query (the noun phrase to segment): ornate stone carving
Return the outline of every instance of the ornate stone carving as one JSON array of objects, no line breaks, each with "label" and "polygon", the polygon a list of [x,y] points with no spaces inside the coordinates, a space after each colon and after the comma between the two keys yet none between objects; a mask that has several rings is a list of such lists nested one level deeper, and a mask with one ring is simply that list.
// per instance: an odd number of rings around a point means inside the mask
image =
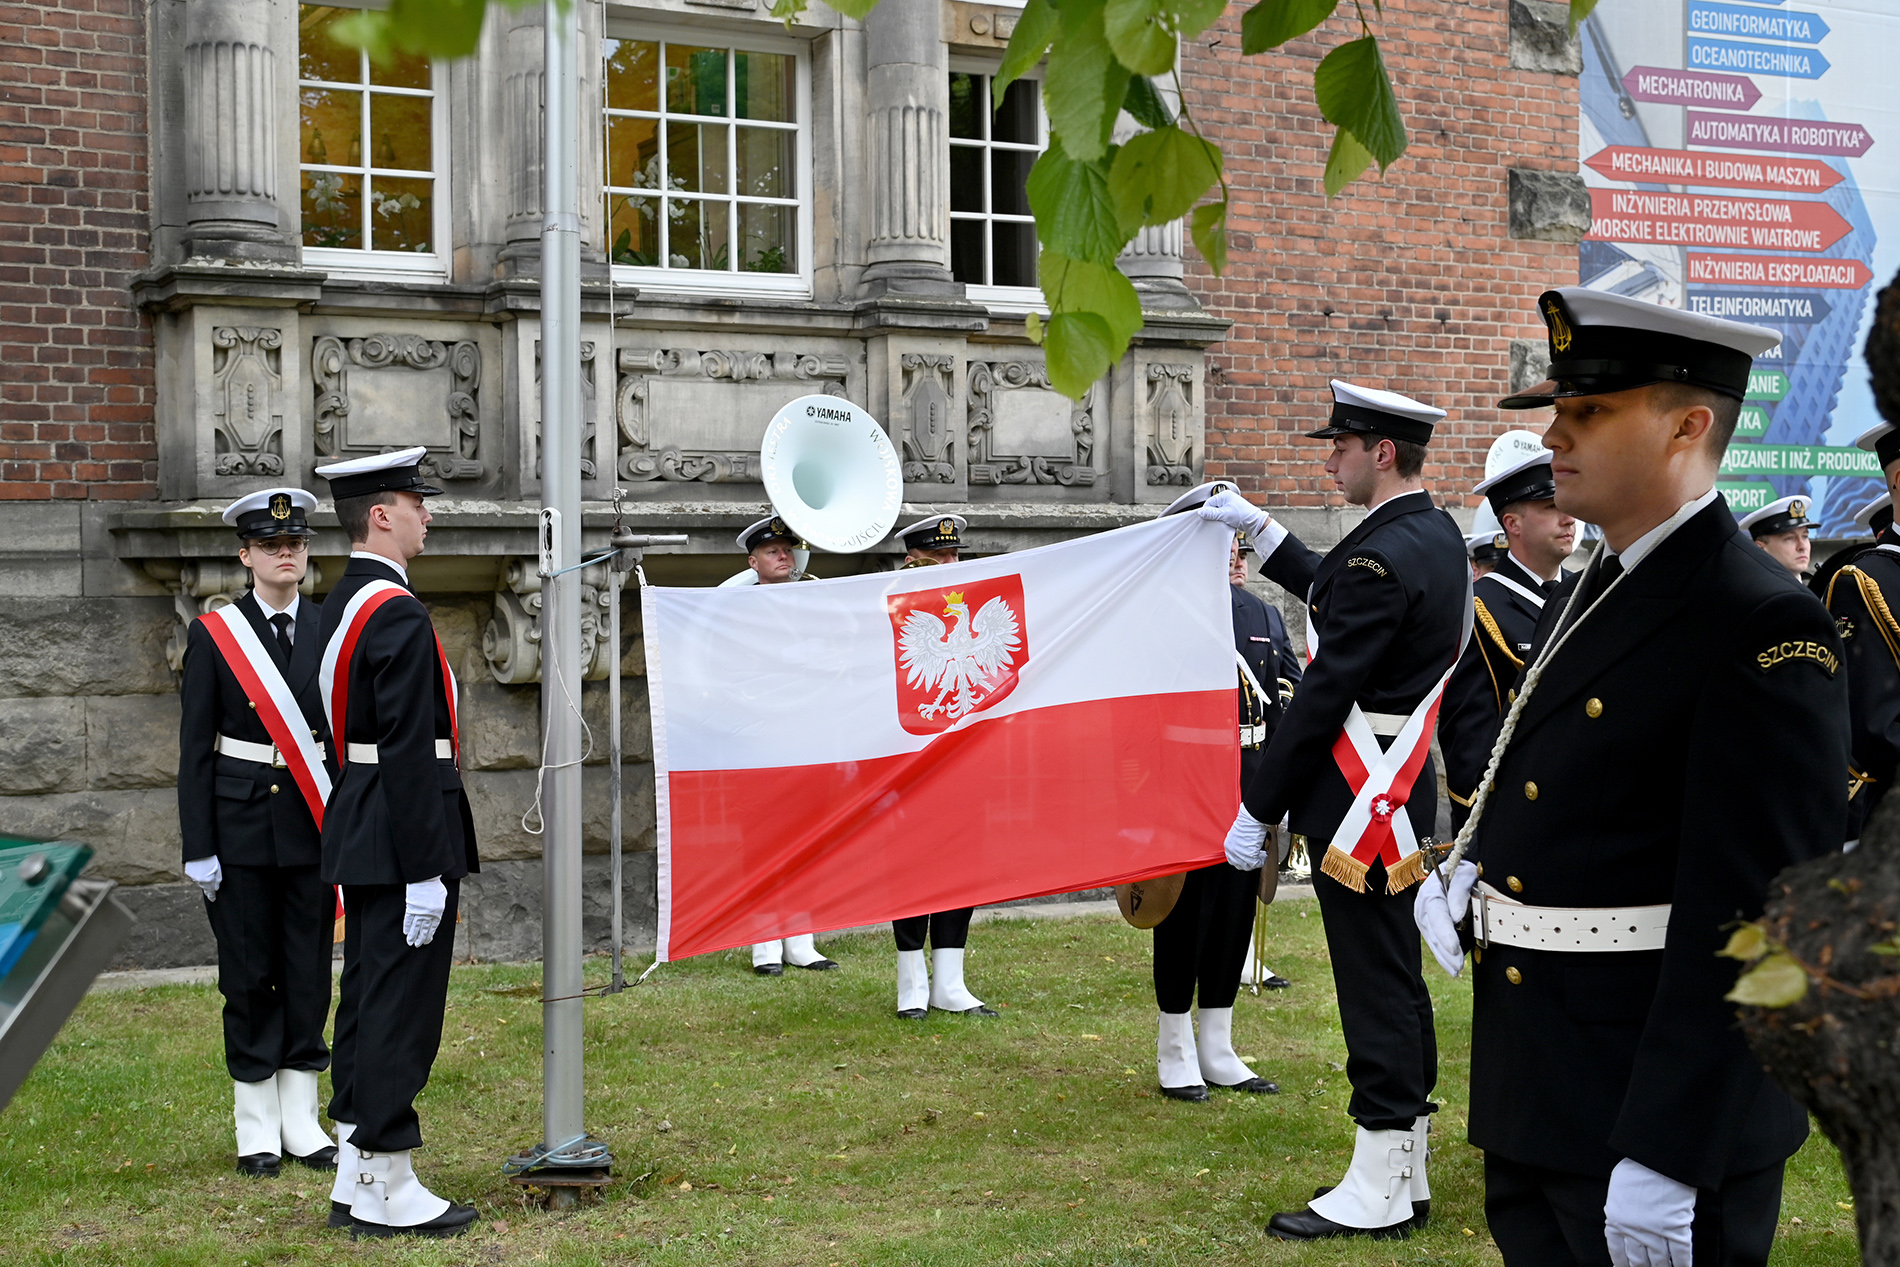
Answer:
[{"label": "ornate stone carving", "polygon": [[281,371],[282,332],[279,328],[242,326],[213,328],[214,470],[219,476],[282,475],[285,468],[283,453],[283,381]]},{"label": "ornate stone carving", "polygon": [[844,396],[849,362],[844,355],[831,352],[674,349],[622,349],[618,357],[617,425],[627,447],[618,464],[620,478],[644,481],[758,482],[758,443],[774,412],[797,397],[815,393]]},{"label": "ornate stone carving", "polygon": [[[596,343],[584,340],[581,345],[582,409],[582,432],[580,446],[580,469],[583,480],[595,480],[599,471],[597,456],[596,391]],[[532,468],[536,478],[542,477],[541,441],[543,423],[539,412],[541,373],[541,343],[537,340],[535,344],[535,380],[536,386]]]},{"label": "ornate stone carving", "polygon": [[315,400],[314,442],[317,455],[334,457],[422,444],[431,450],[420,466],[425,475],[448,481],[473,480],[482,477],[478,396],[483,371],[479,346],[473,341],[446,342],[412,334],[381,333],[347,340],[327,334],[314,340],[311,363]]},{"label": "ornate stone carving", "polygon": [[[493,612],[482,633],[482,652],[496,681],[510,686],[540,681],[542,634],[542,579],[537,572],[537,560],[516,557],[505,564],[502,586],[494,595]],[[581,570],[581,641],[585,680],[600,681],[610,676],[613,656],[617,651],[610,642],[610,611],[612,593],[604,565],[594,565]]]},{"label": "ornate stone carving", "polygon": [[955,483],[954,438],[950,415],[955,359],[949,354],[903,353],[899,361],[902,373],[904,419],[900,436],[904,454],[903,477],[906,482]]},{"label": "ornate stone carving", "polygon": [[1094,484],[1097,474],[1092,465],[1097,387],[1091,387],[1080,402],[1072,402],[1051,388],[1045,366],[1038,362],[1008,361],[973,361],[968,365],[970,485],[1043,484],[1086,486]]},{"label": "ornate stone carving", "polygon": [[1147,366],[1143,397],[1144,410],[1147,416],[1146,457],[1146,482],[1151,485],[1190,485],[1195,483],[1194,450],[1197,435],[1192,398],[1196,373],[1190,364],[1152,363]]}]

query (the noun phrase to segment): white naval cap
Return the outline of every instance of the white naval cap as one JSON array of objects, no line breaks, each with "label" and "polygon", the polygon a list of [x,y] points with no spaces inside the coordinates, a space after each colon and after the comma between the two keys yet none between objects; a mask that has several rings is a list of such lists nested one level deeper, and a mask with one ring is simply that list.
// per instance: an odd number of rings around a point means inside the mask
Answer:
[{"label": "white naval cap", "polygon": [[1377,435],[1396,440],[1422,444],[1429,444],[1435,423],[1447,416],[1446,411],[1392,391],[1358,385],[1339,380],[1330,380],[1334,409],[1327,426],[1308,434],[1309,438],[1330,438],[1343,435]]},{"label": "white naval cap", "polygon": [[1556,491],[1551,467],[1552,453],[1540,445],[1537,452],[1523,457],[1490,475],[1471,490],[1474,494],[1485,495],[1491,508],[1500,515],[1506,507],[1521,501],[1540,501],[1554,499]]},{"label": "white naval cap", "polygon": [[240,498],[226,507],[221,516],[223,522],[237,529],[240,536],[245,538],[293,535],[312,535],[305,516],[317,506],[317,497],[300,488],[281,487],[258,491]]},{"label": "white naval cap", "polygon": [[960,534],[969,527],[966,518],[953,512],[926,517],[894,533],[894,537],[908,549],[928,550],[961,548]]},{"label": "white naval cap", "polygon": [[[1858,529],[1878,535],[1892,522],[1892,495],[1888,491],[1862,508],[1854,515],[1853,522]],[[1882,511],[1885,511],[1884,521],[1876,525],[1876,521],[1883,518]]]},{"label": "white naval cap", "polygon": [[418,467],[429,451],[423,445],[385,453],[371,454],[317,467],[315,473],[328,481],[334,500],[386,491],[408,491],[423,496],[437,495],[445,491],[422,480]]},{"label": "white naval cap", "polygon": [[1468,558],[1478,561],[1488,561],[1500,558],[1509,548],[1508,537],[1501,531],[1494,532],[1475,532],[1466,536],[1465,541]]},{"label": "white naval cap", "polygon": [[1888,422],[1881,422],[1860,434],[1855,441],[1855,447],[1864,451],[1874,452],[1883,469],[1892,462],[1900,458],[1900,430]]},{"label": "white naval cap", "polygon": [[749,553],[759,545],[774,539],[787,541],[796,549],[807,549],[805,541],[776,513],[748,526],[737,535],[736,540],[740,550]]},{"label": "white naval cap", "polygon": [[1808,516],[1812,499],[1803,493],[1777,499],[1740,519],[1740,526],[1750,531],[1752,536],[1759,537],[1816,526]]},{"label": "white naval cap", "polygon": [[1218,493],[1225,491],[1236,491],[1232,482],[1216,480],[1203,483],[1182,494],[1171,502],[1161,513],[1160,518],[1196,509],[1205,503]]}]

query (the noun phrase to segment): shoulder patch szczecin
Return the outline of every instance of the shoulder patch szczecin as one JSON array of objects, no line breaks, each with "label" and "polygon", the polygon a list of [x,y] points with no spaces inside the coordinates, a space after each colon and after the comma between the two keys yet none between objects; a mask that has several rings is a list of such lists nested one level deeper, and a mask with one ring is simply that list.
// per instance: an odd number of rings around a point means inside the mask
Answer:
[{"label": "shoulder patch szczecin", "polygon": [[1358,567],[1370,570],[1382,578],[1389,577],[1389,572],[1385,565],[1375,558],[1364,556],[1352,556],[1347,561],[1345,566],[1349,568]]},{"label": "shoulder patch szczecin", "polygon": [[1796,660],[1807,660],[1816,663],[1831,677],[1837,672],[1839,664],[1838,658],[1832,650],[1824,645],[1810,640],[1790,640],[1771,645],[1757,654],[1756,661],[1759,670],[1765,673],[1779,665]]}]

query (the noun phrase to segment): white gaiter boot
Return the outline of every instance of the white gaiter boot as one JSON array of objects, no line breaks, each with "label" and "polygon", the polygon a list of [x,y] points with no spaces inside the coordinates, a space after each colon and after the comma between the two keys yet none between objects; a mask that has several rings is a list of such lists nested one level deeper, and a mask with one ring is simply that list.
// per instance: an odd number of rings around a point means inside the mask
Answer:
[{"label": "white gaiter boot", "polygon": [[1410,1193],[1415,1209],[1415,1222],[1422,1226],[1428,1211],[1430,1192],[1427,1176],[1428,1163],[1431,1151],[1429,1145],[1430,1115],[1421,1115],[1415,1119],[1411,1132],[1413,1145],[1411,1166]]},{"label": "white gaiter boot", "polygon": [[1413,1215],[1410,1188],[1414,1156],[1414,1138],[1412,1130],[1371,1130],[1356,1128],[1354,1153],[1348,1171],[1337,1187],[1310,1202],[1311,1210],[1342,1226],[1364,1229],[1381,1229],[1407,1222]]},{"label": "white gaiter boot", "polygon": [[277,1072],[275,1079],[280,1106],[282,1143],[285,1154],[300,1159],[313,1158],[331,1146],[331,1140],[318,1121],[318,1075],[313,1071],[284,1069]]},{"label": "white gaiter boot", "polygon": [[929,1005],[937,1009],[962,1013],[985,1010],[985,1005],[967,989],[964,979],[965,948],[934,948],[931,952],[931,979],[929,989]]},{"label": "white gaiter boot", "polygon": [[359,1172],[351,1213],[355,1222],[392,1229],[412,1228],[435,1219],[449,1209],[450,1202],[430,1192],[414,1174],[409,1149],[395,1152],[360,1153],[357,1165]]},{"label": "white gaiter boot", "polygon": [[784,959],[786,963],[803,968],[827,959],[815,947],[814,934],[807,933],[784,939]]},{"label": "white gaiter boot", "polygon": [[350,1209],[354,1201],[356,1187],[361,1171],[359,1153],[349,1141],[354,1129],[354,1124],[336,1123],[337,1169],[331,1192],[331,1207],[329,1225],[333,1227],[348,1227],[350,1219]]},{"label": "white gaiter boot", "polygon": [[1194,1089],[1199,1090],[1198,1100],[1206,1095],[1199,1064],[1191,1015],[1185,1012],[1180,1014],[1160,1013],[1157,1052],[1159,1085],[1165,1090]]},{"label": "white gaiter boot", "polygon": [[1232,1043],[1233,1008],[1212,1009],[1203,1007],[1199,1012],[1197,1045],[1199,1070],[1208,1085],[1232,1088],[1254,1080],[1258,1077],[1235,1053]]},{"label": "white gaiter boot", "polygon": [[922,1019],[930,1003],[930,980],[924,951],[920,949],[911,951],[899,951],[897,955],[897,1014],[906,1019]]},{"label": "white gaiter boot", "polygon": [[272,1078],[250,1083],[234,1081],[234,1112],[237,1148],[239,1157],[266,1155],[274,1158],[281,1155],[281,1115],[276,1081]]},{"label": "white gaiter boot", "polygon": [[775,940],[752,945],[752,962],[755,969],[765,966],[781,965],[783,961],[783,942]]}]

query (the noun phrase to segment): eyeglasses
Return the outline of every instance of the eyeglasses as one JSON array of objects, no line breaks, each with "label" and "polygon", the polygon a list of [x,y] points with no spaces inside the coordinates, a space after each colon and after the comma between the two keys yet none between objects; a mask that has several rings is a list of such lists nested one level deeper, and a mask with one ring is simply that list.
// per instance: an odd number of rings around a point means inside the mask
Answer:
[{"label": "eyeglasses", "polygon": [[285,536],[259,540],[254,540],[249,543],[249,548],[259,550],[268,555],[291,554],[302,554],[308,550],[309,538],[301,536]]}]

